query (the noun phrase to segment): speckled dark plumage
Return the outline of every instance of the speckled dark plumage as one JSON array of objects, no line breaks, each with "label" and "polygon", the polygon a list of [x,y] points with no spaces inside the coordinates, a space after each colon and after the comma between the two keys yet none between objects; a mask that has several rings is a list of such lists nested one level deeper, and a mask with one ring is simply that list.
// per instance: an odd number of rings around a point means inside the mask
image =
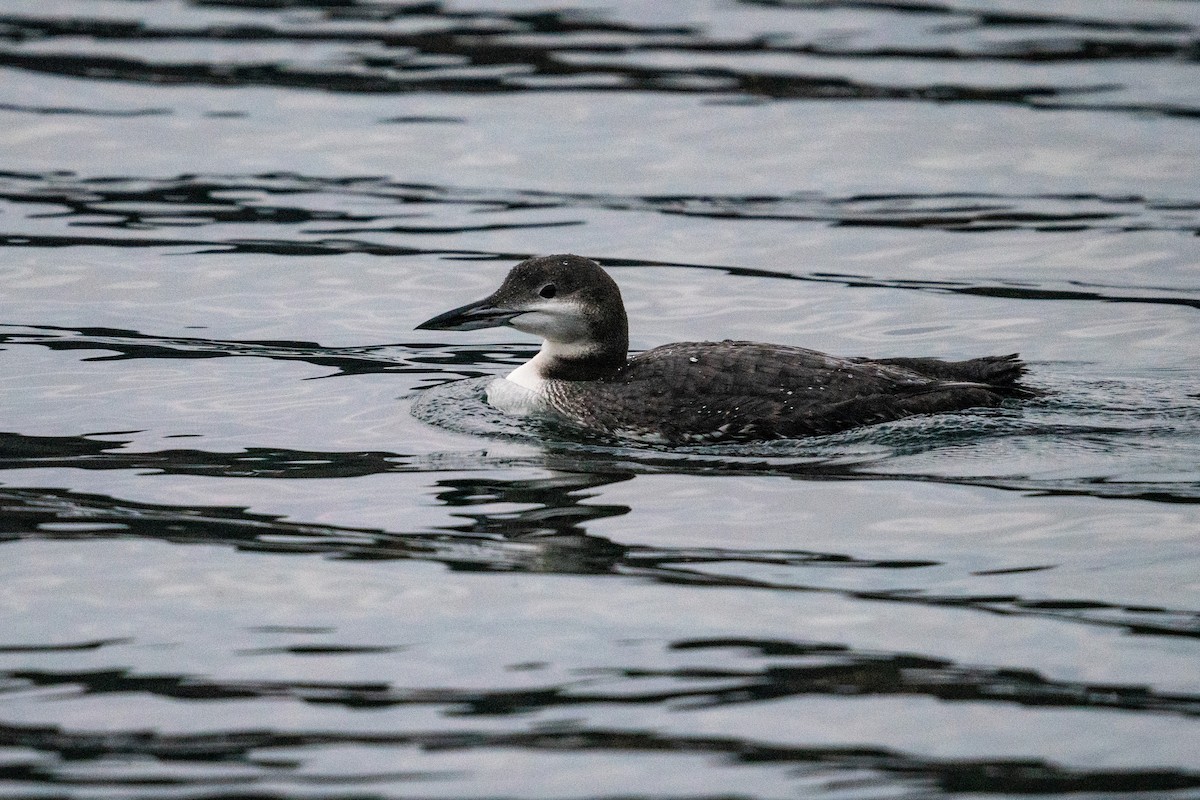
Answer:
[{"label": "speckled dark plumage", "polygon": [[839,358],[799,347],[740,341],[674,343],[637,355],[613,375],[590,382],[552,381],[546,386],[553,409],[583,426],[620,434],[682,442],[788,438],[830,433],[910,416],[1000,405],[1004,398],[1029,393],[1015,384],[1025,368],[1015,354],[952,362],[924,358],[875,360]]}]

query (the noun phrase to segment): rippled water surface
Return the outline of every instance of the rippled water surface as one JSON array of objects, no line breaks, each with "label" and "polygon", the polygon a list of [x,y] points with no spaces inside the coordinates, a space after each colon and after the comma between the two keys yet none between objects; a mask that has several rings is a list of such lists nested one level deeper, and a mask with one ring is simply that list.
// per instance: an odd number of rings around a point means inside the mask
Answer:
[{"label": "rippled water surface", "polygon": [[[0,624],[0,796],[18,798],[701,798],[1200,797],[1200,4],[1191,0],[719,0],[683,3],[399,2],[360,0],[0,0]],[[532,355],[537,343],[507,328],[459,334],[411,330],[420,320],[488,293],[517,259],[566,250],[599,259],[623,286],[636,350],[675,340],[748,337],[854,355],[963,357],[1021,351],[1044,398],[799,441],[671,450],[595,440],[496,413],[481,401],[482,385]]]}]

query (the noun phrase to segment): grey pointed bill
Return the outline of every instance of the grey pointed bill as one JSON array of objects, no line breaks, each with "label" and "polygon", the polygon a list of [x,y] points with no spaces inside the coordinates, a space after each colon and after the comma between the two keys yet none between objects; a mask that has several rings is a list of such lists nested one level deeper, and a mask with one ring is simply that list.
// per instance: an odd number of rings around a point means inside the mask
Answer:
[{"label": "grey pointed bill", "polygon": [[506,325],[513,318],[524,312],[520,310],[504,309],[493,306],[493,298],[489,297],[451,310],[438,315],[416,326],[416,330],[442,330],[465,331]]}]

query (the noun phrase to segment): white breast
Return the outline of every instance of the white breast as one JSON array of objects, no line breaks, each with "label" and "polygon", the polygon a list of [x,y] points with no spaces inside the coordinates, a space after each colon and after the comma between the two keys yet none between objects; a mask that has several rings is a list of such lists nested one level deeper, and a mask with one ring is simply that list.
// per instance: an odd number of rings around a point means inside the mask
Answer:
[{"label": "white breast", "polygon": [[528,415],[537,413],[546,409],[546,405],[543,398],[537,391],[522,383],[511,380],[515,372],[506,378],[497,378],[488,385],[486,390],[487,400],[490,405],[506,413],[520,415]]},{"label": "white breast", "polygon": [[570,358],[591,352],[592,348],[575,343],[567,344],[546,340],[537,354],[532,359],[511,372],[504,378],[494,380],[487,388],[487,397],[489,404],[507,413],[526,415],[552,411],[553,407],[546,397],[547,380],[544,376],[547,364],[556,358],[565,357]]},{"label": "white breast", "polygon": [[536,394],[540,394],[546,382],[541,373],[541,362],[545,359],[544,348],[535,357],[507,375],[506,380]]},{"label": "white breast", "polygon": [[499,378],[491,382],[487,388],[487,399],[489,404],[507,413],[523,415],[528,415],[547,410],[548,406],[544,397],[545,380],[542,376],[542,365],[546,359],[547,344],[543,344],[541,351],[532,359],[511,372],[504,378]]}]

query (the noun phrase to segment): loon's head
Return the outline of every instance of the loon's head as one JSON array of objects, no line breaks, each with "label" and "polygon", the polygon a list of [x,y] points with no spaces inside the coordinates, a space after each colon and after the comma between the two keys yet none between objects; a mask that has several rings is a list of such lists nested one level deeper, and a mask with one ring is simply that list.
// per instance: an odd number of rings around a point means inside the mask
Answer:
[{"label": "loon's head", "polygon": [[563,254],[528,259],[513,267],[498,290],[487,297],[436,316],[418,325],[417,329],[440,330],[471,330],[505,325],[543,337],[544,344],[538,360],[540,377],[573,380],[596,380],[626,364],[628,345],[628,323],[618,285],[595,261],[575,255]]}]

